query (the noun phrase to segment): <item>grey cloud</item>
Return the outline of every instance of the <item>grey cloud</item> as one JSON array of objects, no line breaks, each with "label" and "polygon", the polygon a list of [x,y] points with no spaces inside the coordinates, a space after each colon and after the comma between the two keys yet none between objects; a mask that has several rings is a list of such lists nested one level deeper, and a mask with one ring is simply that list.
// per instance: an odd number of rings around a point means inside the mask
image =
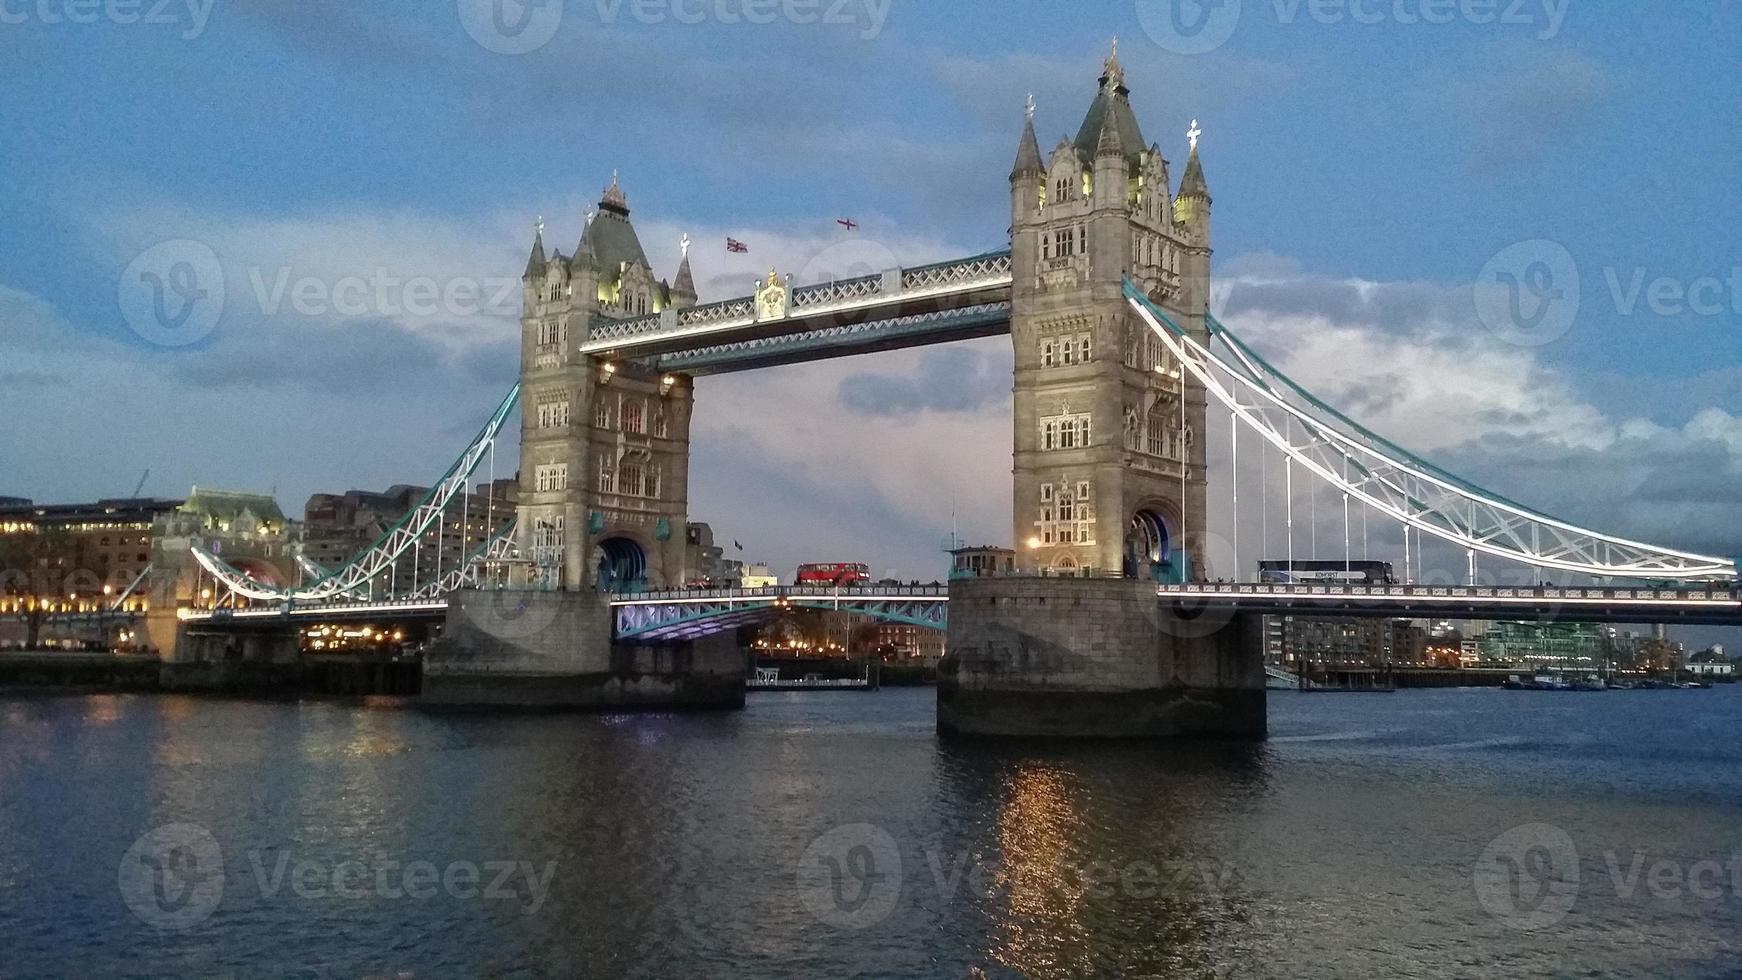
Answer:
[{"label": "grey cloud", "polygon": [[840,383],[838,397],[844,407],[870,415],[889,417],[909,416],[923,411],[970,412],[992,404],[1008,395],[1011,385],[1008,368],[994,365],[991,358],[977,351],[955,348],[942,348],[924,352],[915,374],[908,375],[860,373],[849,376]]}]

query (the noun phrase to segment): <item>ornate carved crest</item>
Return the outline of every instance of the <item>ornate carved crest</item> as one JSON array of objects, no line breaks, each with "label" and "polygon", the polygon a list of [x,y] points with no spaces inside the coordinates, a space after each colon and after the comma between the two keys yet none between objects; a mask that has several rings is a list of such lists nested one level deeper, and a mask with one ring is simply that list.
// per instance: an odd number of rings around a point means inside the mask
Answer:
[{"label": "ornate carved crest", "polygon": [[788,291],[775,269],[771,267],[768,277],[759,287],[756,294],[756,320],[763,321],[783,318],[787,315],[788,299]]}]

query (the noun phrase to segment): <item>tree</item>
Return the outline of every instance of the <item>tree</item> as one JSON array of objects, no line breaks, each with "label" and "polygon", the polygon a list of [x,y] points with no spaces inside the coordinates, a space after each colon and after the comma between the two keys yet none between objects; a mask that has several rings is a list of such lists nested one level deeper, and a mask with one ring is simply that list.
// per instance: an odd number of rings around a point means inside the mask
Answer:
[{"label": "tree", "polygon": [[65,563],[72,552],[73,538],[64,528],[48,527],[32,532],[9,535],[0,539],[0,594],[13,600],[16,605],[15,615],[26,627],[26,648],[35,648],[39,645],[43,626],[55,603],[60,600],[67,577]]}]

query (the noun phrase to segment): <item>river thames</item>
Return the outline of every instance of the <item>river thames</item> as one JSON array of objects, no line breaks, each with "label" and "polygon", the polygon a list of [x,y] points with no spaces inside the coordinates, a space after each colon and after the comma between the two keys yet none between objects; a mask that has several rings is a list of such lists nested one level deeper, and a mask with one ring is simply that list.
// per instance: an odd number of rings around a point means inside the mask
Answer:
[{"label": "river thames", "polygon": [[1271,738],[1262,744],[985,744],[937,739],[930,689],[755,695],[738,714],[431,716],[398,701],[277,703],[126,696],[0,698],[0,976],[423,977],[1464,977],[1468,976],[1721,977],[1742,974],[1742,686],[1700,691],[1569,693],[1456,690],[1363,695],[1271,693]]}]

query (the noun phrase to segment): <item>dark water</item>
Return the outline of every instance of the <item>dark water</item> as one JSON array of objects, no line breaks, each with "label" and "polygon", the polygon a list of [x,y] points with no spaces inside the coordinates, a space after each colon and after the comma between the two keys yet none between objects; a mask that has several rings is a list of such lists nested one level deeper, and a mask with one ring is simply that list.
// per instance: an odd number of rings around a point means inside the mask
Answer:
[{"label": "dark water", "polygon": [[149,697],[0,699],[0,977],[189,975],[251,977],[1203,977],[1740,976],[1742,961],[1742,688],[1589,694],[1471,690],[1366,695],[1272,694],[1272,737],[1265,745],[967,745],[935,738],[929,690],[754,695],[742,714],[485,717],[428,716],[395,703],[281,705]]}]

